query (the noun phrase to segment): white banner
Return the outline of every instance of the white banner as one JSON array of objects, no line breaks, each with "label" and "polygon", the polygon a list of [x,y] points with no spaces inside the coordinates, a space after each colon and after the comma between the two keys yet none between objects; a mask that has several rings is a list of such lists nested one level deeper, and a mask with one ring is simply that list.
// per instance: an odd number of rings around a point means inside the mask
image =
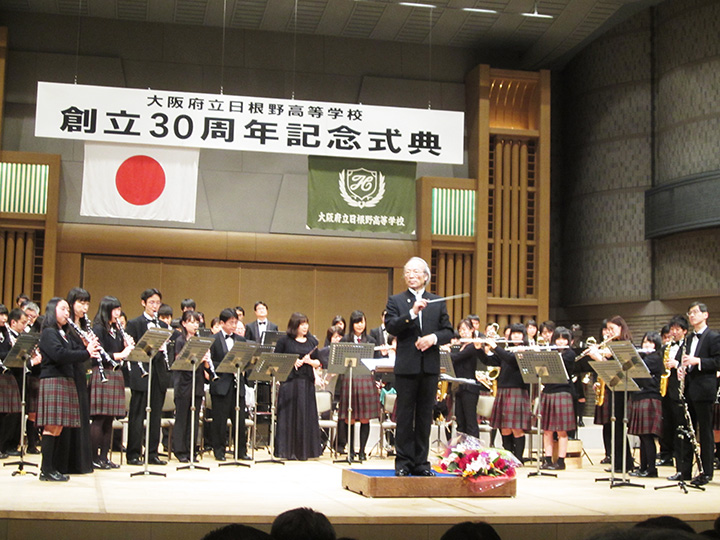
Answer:
[{"label": "white banner", "polygon": [[35,135],[39,137],[125,143],[359,158],[438,163],[461,164],[463,159],[464,114],[460,112],[235,96],[153,90],[119,88],[38,82]]},{"label": "white banner", "polygon": [[85,147],[82,194],[80,214],[86,216],[149,220],[175,221],[193,223],[195,219],[199,150],[195,149],[155,147],[86,142]]}]

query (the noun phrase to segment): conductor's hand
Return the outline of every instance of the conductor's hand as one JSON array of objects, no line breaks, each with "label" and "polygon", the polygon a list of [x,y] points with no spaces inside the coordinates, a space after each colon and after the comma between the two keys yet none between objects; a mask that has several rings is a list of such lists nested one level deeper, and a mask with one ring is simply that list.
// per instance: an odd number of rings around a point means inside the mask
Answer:
[{"label": "conductor's hand", "polygon": [[416,348],[421,351],[425,351],[431,347],[436,344],[436,337],[433,333],[425,336],[418,338],[415,344]]},{"label": "conductor's hand", "polygon": [[427,305],[427,300],[422,298],[415,302],[412,308],[413,314],[418,315]]}]

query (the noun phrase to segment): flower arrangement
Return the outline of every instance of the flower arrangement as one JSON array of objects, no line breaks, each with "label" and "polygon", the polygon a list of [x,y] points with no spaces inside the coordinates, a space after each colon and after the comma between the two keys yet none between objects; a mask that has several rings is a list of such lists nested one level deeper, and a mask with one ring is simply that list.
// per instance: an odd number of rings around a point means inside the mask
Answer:
[{"label": "flower arrangement", "polygon": [[484,447],[481,441],[476,438],[467,435],[461,434],[450,442],[434,468],[440,472],[458,475],[470,480],[488,477],[498,477],[515,478],[515,469],[521,465],[518,459],[510,452],[502,449]]}]

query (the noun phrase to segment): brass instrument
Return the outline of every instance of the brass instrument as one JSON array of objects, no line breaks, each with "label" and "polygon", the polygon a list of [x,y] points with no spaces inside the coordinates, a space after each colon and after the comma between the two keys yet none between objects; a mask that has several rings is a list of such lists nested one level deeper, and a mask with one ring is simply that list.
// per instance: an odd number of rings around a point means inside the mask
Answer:
[{"label": "brass instrument", "polygon": [[671,371],[668,365],[668,363],[670,356],[672,341],[666,345],[666,347],[663,356],[663,361],[665,372],[661,375],[660,384],[660,393],[663,398],[667,394],[668,382]]},{"label": "brass instrument", "polygon": [[[446,400],[449,386],[449,381],[441,379],[438,381],[438,385],[436,397],[436,403],[442,403]],[[438,416],[438,420],[442,423],[445,419],[444,415],[441,412]]]},{"label": "brass instrument", "polygon": [[588,346],[583,352],[576,356],[575,361],[578,361],[584,357],[589,355],[593,347],[600,349],[604,348],[609,342],[613,340],[616,336],[612,335],[614,336],[610,336],[598,344],[594,337],[588,338],[587,342]]},{"label": "brass instrument", "polygon": [[605,401],[606,387],[605,383],[601,379],[595,389],[596,402],[595,400],[596,406],[602,407]]}]

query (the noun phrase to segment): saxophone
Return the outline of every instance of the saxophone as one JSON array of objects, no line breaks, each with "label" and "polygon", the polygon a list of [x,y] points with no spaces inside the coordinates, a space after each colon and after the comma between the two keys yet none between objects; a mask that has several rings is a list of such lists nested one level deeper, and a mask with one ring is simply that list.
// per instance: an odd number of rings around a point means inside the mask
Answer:
[{"label": "saxophone", "polygon": [[660,393],[663,398],[667,394],[668,382],[671,372],[671,371],[668,365],[668,362],[670,358],[671,347],[674,342],[669,342],[666,346],[663,357],[663,361],[665,372],[661,375],[660,386]]},{"label": "saxophone", "polygon": [[598,386],[595,388],[596,406],[602,407],[604,403],[605,399],[606,387],[605,383],[600,379]]}]

